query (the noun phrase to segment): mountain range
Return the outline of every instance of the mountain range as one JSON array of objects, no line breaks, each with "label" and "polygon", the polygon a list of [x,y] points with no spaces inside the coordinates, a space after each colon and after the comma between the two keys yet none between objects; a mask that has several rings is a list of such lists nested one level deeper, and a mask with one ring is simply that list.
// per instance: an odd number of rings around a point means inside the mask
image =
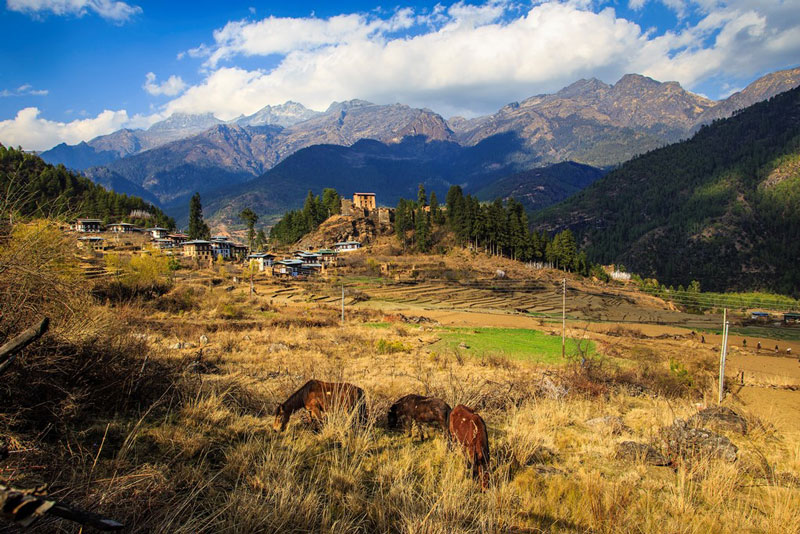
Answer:
[{"label": "mountain range", "polygon": [[563,202],[537,213],[532,221],[538,228],[550,231],[572,229],[592,260],[604,263],[622,263],[629,269],[667,285],[687,284],[697,279],[706,290],[764,289],[797,295],[800,290],[800,270],[796,267],[800,253],[800,87],[741,110],[731,117],[701,128],[694,137],[632,159]]},{"label": "mountain range", "polygon": [[[366,138],[386,145],[385,154],[394,154],[392,145],[401,145],[398,169],[413,167],[432,169],[429,154],[445,147],[462,154],[481,154],[491,145],[495,156],[473,158],[476,167],[458,166],[465,179],[448,171],[419,176],[389,170],[391,158],[382,160],[383,177],[394,176],[392,189],[403,191],[420,183],[457,183],[478,188],[490,185],[484,178],[505,176],[567,160],[599,167],[614,166],[636,155],[690,136],[702,125],[800,84],[800,68],[769,74],[728,98],[716,102],[684,90],[676,81],[663,83],[631,73],[610,86],[596,79],[581,80],[553,94],[536,96],[505,106],[495,114],[469,119],[455,117],[447,120],[432,111],[399,104],[378,105],[360,100],[334,103],[324,112],[311,111],[294,102],[266,107],[252,115],[224,123],[209,115],[175,115],[144,130],[122,130],[70,147],[63,144],[41,154],[44,160],[84,171],[87,176],[104,182],[119,191],[139,195],[145,190],[171,212],[196,191],[222,199],[232,195],[241,198],[239,186],[252,181],[254,186],[273,180],[265,175],[290,158],[296,158],[286,166],[298,169],[306,163],[321,172],[327,170],[318,166],[319,154],[300,151],[320,144],[354,148],[349,154],[361,154],[362,147],[353,147]],[[262,190],[261,215],[299,206],[307,190],[319,181],[305,184],[297,197]],[[408,137],[422,138],[439,148],[428,148],[424,142],[402,143]],[[338,165],[339,173],[349,172],[347,166]]]}]

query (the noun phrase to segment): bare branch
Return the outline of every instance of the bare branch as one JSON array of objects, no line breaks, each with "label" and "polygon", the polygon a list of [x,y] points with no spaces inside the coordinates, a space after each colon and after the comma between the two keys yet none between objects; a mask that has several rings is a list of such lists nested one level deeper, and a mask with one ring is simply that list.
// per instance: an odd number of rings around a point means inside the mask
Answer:
[{"label": "bare branch", "polygon": [[14,360],[18,352],[42,336],[48,330],[49,324],[49,318],[45,317],[38,325],[31,327],[7,343],[0,347],[0,375],[6,370]]},{"label": "bare branch", "polygon": [[113,531],[123,529],[124,525],[116,521],[101,516],[97,514],[76,508],[68,504],[49,499],[42,489],[26,490],[15,488],[0,484],[0,517],[11,521],[18,525],[26,527],[45,514],[51,515],[65,519],[103,531]]}]

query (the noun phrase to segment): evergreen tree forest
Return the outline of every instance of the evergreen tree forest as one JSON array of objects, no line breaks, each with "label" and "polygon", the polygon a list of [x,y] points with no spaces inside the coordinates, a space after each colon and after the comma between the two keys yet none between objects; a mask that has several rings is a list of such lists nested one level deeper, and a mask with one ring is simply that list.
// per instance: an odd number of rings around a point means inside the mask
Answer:
[{"label": "evergreen tree forest", "polygon": [[287,212],[272,228],[270,232],[270,240],[274,243],[284,245],[293,243],[317,229],[321,223],[331,216],[340,213],[341,207],[340,197],[336,189],[324,188],[322,197],[314,195],[312,191],[308,192],[302,209]]},{"label": "evergreen tree forest", "polygon": [[505,204],[499,199],[492,202],[481,204],[476,197],[464,194],[460,186],[452,186],[448,192],[446,200],[446,219],[447,225],[461,244],[491,254],[504,256],[516,260],[549,263],[555,268],[578,273],[585,276],[591,274],[606,278],[601,269],[592,266],[587,259],[585,252],[579,251],[573,233],[569,230],[558,233],[552,238],[545,232],[530,231],[527,215],[522,205],[512,198],[507,200]]},{"label": "evergreen tree forest", "polygon": [[70,172],[62,165],[54,166],[46,163],[38,156],[0,145],[0,195],[10,211],[24,217],[52,217],[69,219],[78,217],[97,218],[107,224],[113,222],[126,222],[145,227],[159,226],[169,228],[175,228],[174,220],[156,207],[138,197],[115,193],[107,190],[88,179]]},{"label": "evergreen tree forest", "polygon": [[534,223],[540,228],[571,228],[591,259],[603,263],[621,262],[644,277],[656,279],[667,285],[686,285],[695,279],[710,291],[765,290],[800,296],[800,270],[797,265],[800,247],[800,87],[740,111],[729,118],[704,127],[691,139],[662,148],[632,159],[561,204],[536,213]]}]

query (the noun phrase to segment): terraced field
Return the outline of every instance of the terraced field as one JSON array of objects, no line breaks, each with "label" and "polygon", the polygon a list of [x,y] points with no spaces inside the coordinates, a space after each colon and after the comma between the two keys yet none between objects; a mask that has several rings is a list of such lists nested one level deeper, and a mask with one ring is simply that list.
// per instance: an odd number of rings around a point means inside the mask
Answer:
[{"label": "terraced field", "polygon": [[[480,280],[464,282],[445,280],[405,281],[399,282],[378,278],[359,277],[345,280],[345,306],[350,307],[370,307],[416,315],[438,315],[448,312],[486,317],[529,318],[548,322],[561,320],[561,287],[549,281],[525,280]],[[665,302],[631,290],[588,286],[569,282],[567,289],[567,320],[573,324],[589,322],[604,330],[613,329],[618,325],[642,330],[655,329],[649,334],[656,335],[664,333],[659,329],[675,327],[703,332],[709,340],[715,339],[722,323],[722,314],[697,315],[669,308]],[[259,287],[258,292],[278,302],[300,302],[338,306],[341,302],[341,286],[337,283],[321,281],[276,283],[268,278],[268,284]],[[763,332],[747,331],[741,328],[732,330],[753,339],[783,339],[783,345],[796,338],[781,328],[763,328]],[[507,320],[503,325],[510,326]]]},{"label": "terraced field", "polygon": [[[377,288],[365,287],[361,290],[373,300],[400,303],[431,309],[442,309],[466,311],[484,311],[533,315],[546,318],[561,318],[562,296],[560,288],[552,285],[525,281],[490,281],[466,283],[429,281],[417,283],[390,284]],[[579,287],[567,287],[567,318],[575,320],[588,320],[594,322],[639,323],[712,328],[717,327],[719,322],[714,315],[700,316],[667,309],[644,302],[622,292],[600,291]]]}]

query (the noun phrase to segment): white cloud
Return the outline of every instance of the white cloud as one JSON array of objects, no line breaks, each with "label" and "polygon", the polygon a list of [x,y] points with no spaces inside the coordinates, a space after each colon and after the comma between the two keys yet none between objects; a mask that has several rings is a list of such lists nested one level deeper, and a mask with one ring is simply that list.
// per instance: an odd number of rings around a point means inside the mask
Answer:
[{"label": "white cloud", "polygon": [[[386,14],[344,14],[328,18],[270,18],[230,22],[213,33],[213,41],[185,52],[186,58],[202,58],[203,81],[191,87],[175,75],[160,83],[152,72],[146,75],[144,87],[151,94],[174,96],[166,105],[150,108],[154,114],[130,117],[124,112],[105,112],[96,118],[64,124],[40,119],[36,108],[23,109],[15,119],[1,123],[0,141],[43,148],[61,141],[78,142],[110,131],[111,126],[144,127],[174,112],[213,113],[221,120],[255,112],[263,106],[293,100],[315,109],[325,109],[333,101],[360,98],[383,104],[398,102],[432,109],[446,116],[491,113],[507,103],[558,89],[578,79],[594,77],[613,83],[626,73],[638,72],[662,81],[676,80],[689,89],[699,86],[713,97],[725,96],[732,87],[740,87],[763,73],[796,64],[800,55],[800,11],[787,0],[680,0],[692,14],[671,30],[655,34],[622,17],[612,8],[599,9],[597,0],[541,0],[525,5],[499,0],[476,6],[462,3],[421,12],[405,8]],[[246,69],[236,64],[239,57],[249,57],[248,65],[264,56],[264,69]],[[645,7],[647,0],[630,0],[629,5]],[[39,127],[45,131],[41,138],[33,134]],[[667,4],[678,6],[678,0],[665,0]]]},{"label": "white cloud", "polygon": [[5,97],[24,96],[28,95],[37,96],[45,96],[49,94],[49,91],[45,89],[40,90],[34,89],[31,84],[23,84],[14,90],[4,89],[0,91],[0,97]]},{"label": "white cloud", "polygon": [[[502,0],[475,6],[461,3],[419,14],[405,8],[382,18],[375,15],[346,14],[324,19],[314,17],[232,21],[213,33],[214,44],[202,44],[188,53],[195,57],[205,57],[206,79],[166,105],[166,111],[213,112],[223,120],[291,99],[322,110],[333,100],[362,98],[380,103],[400,102],[431,108],[443,114],[462,113],[470,115],[491,112],[506,103],[539,93],[555,90],[581,77],[597,77],[612,83],[625,73],[638,72],[663,81],[676,80],[688,87],[720,76],[737,78],[733,83],[794,63],[800,55],[800,11],[781,0],[764,0],[756,5],[746,0],[659,0],[676,10],[690,10],[701,15],[697,24],[680,23],[674,30],[656,36],[608,8],[597,11],[596,2],[547,0],[525,7]],[[237,56],[270,56],[270,64],[278,55],[278,65],[270,70],[246,70],[236,66]],[[634,7],[645,5],[645,0],[630,0]]]},{"label": "white cloud", "polygon": [[129,120],[126,110],[114,111],[105,110],[93,118],[72,121],[67,123],[47,120],[39,117],[40,111],[37,107],[29,107],[19,111],[14,119],[0,121],[0,143],[9,146],[21,146],[27,150],[44,150],[62,142],[73,144],[112,132],[124,126]]},{"label": "white cloud", "polygon": [[143,88],[150,94],[156,96],[160,95],[175,96],[181,93],[186,88],[186,84],[181,77],[174,75],[170,76],[167,80],[159,84],[156,81],[156,75],[150,72],[146,74],[146,80]]},{"label": "white cloud", "polygon": [[310,50],[321,47],[363,41],[387,31],[397,31],[408,28],[414,23],[410,9],[403,9],[398,11],[388,20],[357,14],[338,15],[327,19],[310,18],[288,18],[270,17],[254,22],[247,20],[230,22],[214,32],[215,45],[211,47],[202,46],[189,51],[190,55],[209,55],[206,65],[214,68],[220,61],[238,55],[252,56],[257,55],[284,54],[299,50]]},{"label": "white cloud", "polygon": [[124,23],[134,16],[141,13],[142,9],[138,6],[119,1],[109,0],[7,0],[6,5],[9,10],[39,16],[48,12],[58,16],[67,15],[82,17],[89,12],[93,12],[105,19],[118,23]]}]

